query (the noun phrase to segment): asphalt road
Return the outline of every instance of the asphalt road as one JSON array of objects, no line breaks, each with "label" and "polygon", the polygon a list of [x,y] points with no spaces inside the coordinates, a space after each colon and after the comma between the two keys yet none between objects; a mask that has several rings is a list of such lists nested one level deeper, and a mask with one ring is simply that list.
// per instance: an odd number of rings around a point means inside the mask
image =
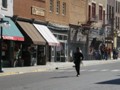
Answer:
[{"label": "asphalt road", "polygon": [[120,90],[120,63],[113,63],[109,64],[97,65],[90,66],[86,66],[81,68],[81,75],[78,77],[76,77],[76,73],[74,68],[68,69],[60,69],[52,71],[45,72],[29,73],[19,75],[15,75],[9,76],[0,77],[0,90]]}]

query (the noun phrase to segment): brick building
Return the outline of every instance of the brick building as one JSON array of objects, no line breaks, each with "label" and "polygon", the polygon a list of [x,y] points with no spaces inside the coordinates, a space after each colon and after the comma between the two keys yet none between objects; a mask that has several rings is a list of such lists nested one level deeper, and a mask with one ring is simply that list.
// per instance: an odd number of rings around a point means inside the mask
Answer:
[{"label": "brick building", "polygon": [[[23,56],[25,60],[25,65],[46,64],[47,61],[51,61],[51,48],[54,47],[60,43],[58,41],[48,28],[47,26],[48,22],[46,22],[46,1],[44,0],[24,0],[15,0],[14,3],[14,16],[13,18],[16,23],[16,24],[24,35],[25,35],[25,42],[21,45],[23,45],[23,50],[25,54],[30,51],[30,54],[28,54],[29,59]],[[31,51],[32,50],[34,51]]]},{"label": "brick building", "polygon": [[40,20],[45,21],[45,1],[43,0],[28,0],[30,1],[26,0],[14,0],[13,11],[14,9],[14,15],[18,15],[19,17],[31,19],[33,18],[37,20]]}]

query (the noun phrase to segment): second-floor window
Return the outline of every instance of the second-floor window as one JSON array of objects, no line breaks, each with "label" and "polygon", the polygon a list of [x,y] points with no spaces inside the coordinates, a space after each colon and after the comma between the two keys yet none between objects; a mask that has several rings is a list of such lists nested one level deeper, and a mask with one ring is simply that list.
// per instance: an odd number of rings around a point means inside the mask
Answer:
[{"label": "second-floor window", "polygon": [[96,16],[96,4],[94,3],[92,3],[92,18],[95,18]]},{"label": "second-floor window", "polygon": [[105,24],[105,10],[103,10],[103,20]]},{"label": "second-floor window", "polygon": [[2,6],[3,8],[7,8],[7,0],[2,0]]},{"label": "second-floor window", "polygon": [[99,6],[99,20],[102,20],[103,14],[103,7],[101,6]]},{"label": "second-floor window", "polygon": [[53,12],[54,10],[54,0],[50,0],[50,11]]},{"label": "second-floor window", "polygon": [[90,21],[91,15],[91,6],[89,4],[88,11],[88,17]]},{"label": "second-floor window", "polygon": [[56,5],[56,11],[58,15],[60,12],[60,2],[61,1],[57,0]]},{"label": "second-floor window", "polygon": [[118,12],[118,2],[116,0],[116,12]]},{"label": "second-floor window", "polygon": [[63,2],[63,7],[62,14],[65,15],[66,15],[66,4],[67,3]]}]

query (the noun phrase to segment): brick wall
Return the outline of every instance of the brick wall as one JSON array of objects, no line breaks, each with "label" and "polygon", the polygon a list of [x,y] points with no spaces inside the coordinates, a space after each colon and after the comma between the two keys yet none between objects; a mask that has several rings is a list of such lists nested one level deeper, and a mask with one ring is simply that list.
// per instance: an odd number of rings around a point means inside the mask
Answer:
[{"label": "brick wall", "polygon": [[[34,6],[38,8],[39,9],[40,8],[45,9],[45,2],[42,0],[14,0],[13,7],[13,14],[16,15],[21,16],[19,17],[30,18],[34,18],[38,20],[43,20],[44,21],[45,20],[45,16],[42,15],[42,17],[40,14],[38,15],[32,14],[32,6]],[[42,10],[42,13],[43,13],[44,10]],[[41,13],[40,11],[39,14],[40,13]]]},{"label": "brick wall", "polygon": [[[51,0],[46,0],[46,21],[50,21],[49,22],[61,24],[68,25],[69,21],[69,11],[68,4],[69,6],[68,1],[70,0],[60,0],[60,12],[58,15],[56,12],[56,0],[54,0],[54,11],[52,12],[50,12],[50,7],[49,9],[50,1]],[[62,12],[62,3],[65,2],[66,4],[66,15],[63,15]]]},{"label": "brick wall", "polygon": [[78,25],[78,21],[80,23],[86,23],[87,19],[88,14],[87,16],[87,11],[88,5],[87,7],[88,3],[87,0],[70,0],[69,4],[69,8],[70,18],[69,22],[72,24]]}]

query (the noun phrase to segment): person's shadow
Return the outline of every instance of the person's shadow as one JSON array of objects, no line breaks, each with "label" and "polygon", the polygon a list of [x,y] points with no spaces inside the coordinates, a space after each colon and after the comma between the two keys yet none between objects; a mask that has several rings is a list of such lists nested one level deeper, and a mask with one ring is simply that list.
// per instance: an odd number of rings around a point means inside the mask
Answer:
[{"label": "person's shadow", "polygon": [[112,79],[114,80],[110,80],[101,82],[95,83],[98,84],[111,84],[120,85],[120,79]]}]

